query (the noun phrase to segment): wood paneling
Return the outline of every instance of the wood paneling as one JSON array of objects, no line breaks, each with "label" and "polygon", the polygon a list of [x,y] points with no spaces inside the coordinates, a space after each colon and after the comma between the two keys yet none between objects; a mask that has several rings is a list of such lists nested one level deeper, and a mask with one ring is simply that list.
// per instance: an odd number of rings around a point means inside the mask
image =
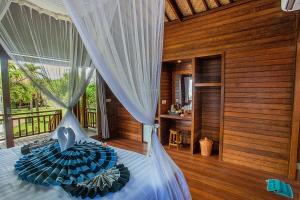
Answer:
[{"label": "wood paneling", "polygon": [[[296,43],[296,15],[292,13],[285,13],[280,10],[280,2],[276,0],[254,0],[233,7],[179,23],[165,26],[164,49],[163,55],[165,61],[196,57],[216,52],[225,52],[224,62],[225,68],[224,134],[223,157],[224,161],[279,174],[288,175],[289,153],[291,138],[291,124],[293,107]],[[141,128],[139,123],[135,121],[119,104],[117,108],[112,104],[111,109],[117,109],[115,116],[111,117],[118,126],[110,125],[121,135],[141,141]],[[172,88],[171,71],[162,69],[161,87],[160,112],[166,114],[172,102]],[[195,132],[199,131],[202,122],[200,118],[194,120]],[[194,103],[201,100],[196,98],[193,104],[193,109],[203,109],[194,107]],[[197,138],[193,139],[192,143],[198,144]],[[162,100],[166,100],[166,104],[161,104]]]},{"label": "wood paneling", "polygon": [[282,12],[280,8],[280,1],[274,0],[254,0],[246,3],[204,16],[185,21],[181,23],[165,26],[164,49],[164,61],[187,58],[200,57],[204,54],[216,52],[225,52],[224,62],[225,66],[225,73],[224,132],[223,157],[224,161],[279,174],[287,175],[288,171],[289,153],[291,134],[291,125],[293,101],[293,93],[295,69],[296,37],[296,14]]},{"label": "wood paneling", "polygon": [[202,138],[206,137],[214,141],[214,151],[218,152],[218,148],[220,132],[220,121],[221,99],[221,88],[215,87],[211,87],[213,88],[196,88],[195,96],[196,95],[198,95],[200,99],[201,112],[197,113],[200,115],[201,119],[201,130],[200,128],[201,138]]},{"label": "wood paneling", "polygon": [[196,61],[197,61],[196,66],[196,70],[195,83],[220,83],[221,81],[221,64],[222,60],[221,56],[212,56],[214,57],[202,58],[197,58]]},{"label": "wood paneling", "polygon": [[167,114],[169,109],[170,109],[172,102],[172,73],[171,68],[165,65],[162,68],[161,75],[161,79],[160,98],[160,114]]},{"label": "wood paneling", "polygon": [[118,131],[117,129],[119,136],[120,136],[124,138],[140,141],[142,141],[142,124],[135,120],[121,104],[121,103],[118,102],[117,105],[118,114],[117,115],[117,123]]},{"label": "wood paneling", "polygon": [[107,115],[109,127],[110,136],[113,137],[118,137],[119,135],[117,129],[117,109],[116,105],[118,101],[114,95],[108,87],[106,84],[106,99],[109,101],[106,103],[107,109]]},{"label": "wood paneling", "polygon": [[107,110],[109,126],[111,137],[121,137],[129,139],[138,141],[142,142],[142,124],[135,120],[128,112],[124,107],[117,99],[109,89],[110,88],[106,88],[106,95],[108,100],[109,98],[109,102],[107,102]]}]

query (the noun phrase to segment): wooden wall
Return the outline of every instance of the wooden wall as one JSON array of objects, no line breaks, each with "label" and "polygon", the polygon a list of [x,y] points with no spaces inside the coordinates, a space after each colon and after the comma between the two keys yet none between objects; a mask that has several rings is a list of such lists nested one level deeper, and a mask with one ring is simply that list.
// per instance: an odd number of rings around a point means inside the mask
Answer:
[{"label": "wooden wall", "polygon": [[221,89],[216,87],[217,88],[197,88],[196,91],[197,95],[199,95],[200,101],[199,103],[201,107],[201,112],[199,112],[201,119],[201,128],[200,130],[201,134],[201,138],[208,137],[208,138],[213,140],[216,146],[217,147],[213,148],[218,150],[218,146],[220,133],[220,116]]},{"label": "wooden wall", "polygon": [[196,78],[195,82],[200,83],[207,83],[211,82],[216,83],[221,82],[221,70],[222,60],[221,56],[215,56],[211,57],[204,58],[198,59],[200,58],[196,59]]},{"label": "wooden wall", "polygon": [[116,137],[118,136],[117,127],[115,123],[117,116],[117,111],[116,106],[115,106],[118,100],[116,98],[106,84],[106,99],[110,100],[108,101],[111,101],[106,103],[107,109],[107,115],[109,127],[110,134],[112,137]]},{"label": "wooden wall", "polygon": [[117,131],[118,131],[119,136],[129,139],[138,141],[142,141],[142,124],[135,120],[122,105],[122,104],[118,102],[117,105],[118,114],[117,115],[117,121],[116,121],[118,129]]},{"label": "wooden wall", "polygon": [[161,103],[160,106],[160,113],[163,114],[167,114],[169,109],[170,109],[172,102],[172,73],[171,68],[168,67],[168,66],[164,66],[162,67],[161,76],[161,84],[160,97],[160,101],[163,102],[164,100],[164,103]]},{"label": "wooden wall", "polygon": [[138,141],[142,141],[142,124],[135,120],[122,105],[108,88],[106,89],[107,93],[106,95],[108,100],[109,98],[111,102],[107,102],[107,108],[109,127],[110,132],[112,137],[121,137],[130,139]]},{"label": "wooden wall", "polygon": [[280,0],[253,0],[241,5],[182,22],[166,26],[164,41],[164,60],[173,60],[181,58],[188,58],[197,57],[210,52],[221,51],[225,53],[225,91],[224,114],[224,133],[223,156],[224,161],[279,174],[287,175],[289,158],[289,148],[291,132],[291,123],[295,66],[296,17],[295,13],[285,13],[280,10]]},{"label": "wooden wall", "polygon": [[[293,93],[295,66],[296,42],[296,14],[281,12],[279,0],[253,0],[230,8],[178,23],[174,23],[165,27],[164,48],[163,56],[165,61],[197,57],[207,53],[224,52],[225,66],[225,91],[224,114],[224,132],[223,157],[224,161],[279,174],[287,175],[288,171],[289,154],[291,131],[291,122],[293,102]],[[118,134],[125,137],[141,141],[141,124],[134,120],[119,103],[117,109],[117,119],[114,123]],[[162,93],[161,99],[169,98],[166,106],[161,106],[161,113],[166,113],[172,100],[167,93]],[[171,88],[170,80],[162,79],[162,87]],[[162,77],[170,71],[162,71]]]}]

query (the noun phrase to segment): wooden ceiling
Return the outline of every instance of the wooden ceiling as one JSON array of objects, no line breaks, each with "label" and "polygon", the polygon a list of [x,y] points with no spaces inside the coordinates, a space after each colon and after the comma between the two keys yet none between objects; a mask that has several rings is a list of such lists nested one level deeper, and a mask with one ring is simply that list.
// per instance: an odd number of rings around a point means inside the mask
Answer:
[{"label": "wooden ceiling", "polygon": [[208,13],[206,12],[211,11],[225,8],[231,6],[239,1],[240,0],[165,0],[165,22],[180,21],[182,21],[198,15]]}]

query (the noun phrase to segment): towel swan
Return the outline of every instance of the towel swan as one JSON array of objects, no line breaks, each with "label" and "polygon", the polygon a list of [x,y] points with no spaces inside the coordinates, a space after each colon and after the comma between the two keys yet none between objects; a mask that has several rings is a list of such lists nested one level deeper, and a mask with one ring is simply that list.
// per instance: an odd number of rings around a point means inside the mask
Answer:
[{"label": "towel swan", "polygon": [[[58,142],[60,146],[61,151],[64,151],[69,148],[73,146],[74,146],[75,142],[75,137],[76,137],[74,132],[73,129],[70,128],[60,127],[57,132]],[[67,138],[66,136],[67,134]]]}]

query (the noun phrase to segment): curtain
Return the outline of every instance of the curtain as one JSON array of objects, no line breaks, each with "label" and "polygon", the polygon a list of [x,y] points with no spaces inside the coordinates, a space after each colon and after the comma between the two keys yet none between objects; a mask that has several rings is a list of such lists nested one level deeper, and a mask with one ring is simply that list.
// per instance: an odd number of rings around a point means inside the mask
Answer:
[{"label": "curtain", "polygon": [[92,75],[94,68],[91,59],[88,54],[75,27],[71,22],[64,19],[55,18],[51,16],[41,13],[29,7],[20,5],[12,2],[9,8],[4,15],[0,23],[0,42],[3,47],[10,57],[15,63],[26,75],[33,83],[33,84],[58,105],[63,108],[67,109],[67,113],[59,126],[67,126],[72,127],[76,134],[78,141],[86,136],[72,112],[72,108],[78,101],[85,89]]},{"label": "curtain", "polygon": [[[164,15],[164,0],[91,0],[64,0],[67,9],[97,69],[114,94],[135,119],[147,125],[153,125],[157,106],[159,92],[161,65],[163,37]],[[153,171],[153,177],[148,177],[153,180],[153,187],[156,192],[156,199],[170,200],[177,199],[191,199],[190,193],[184,177],[181,171],[164,150],[156,135],[156,128],[153,126],[153,132],[148,151]],[[131,199],[130,196],[125,199]]]},{"label": "curtain", "polygon": [[105,83],[103,79],[99,73],[97,72],[96,71],[96,76],[97,94],[97,100],[99,104],[101,116],[100,120],[102,137],[103,139],[107,139],[110,138],[108,122],[107,116],[106,103],[106,98]]},{"label": "curtain", "polygon": [[10,5],[10,1],[8,0],[1,0],[0,3],[0,21],[8,9]]}]

